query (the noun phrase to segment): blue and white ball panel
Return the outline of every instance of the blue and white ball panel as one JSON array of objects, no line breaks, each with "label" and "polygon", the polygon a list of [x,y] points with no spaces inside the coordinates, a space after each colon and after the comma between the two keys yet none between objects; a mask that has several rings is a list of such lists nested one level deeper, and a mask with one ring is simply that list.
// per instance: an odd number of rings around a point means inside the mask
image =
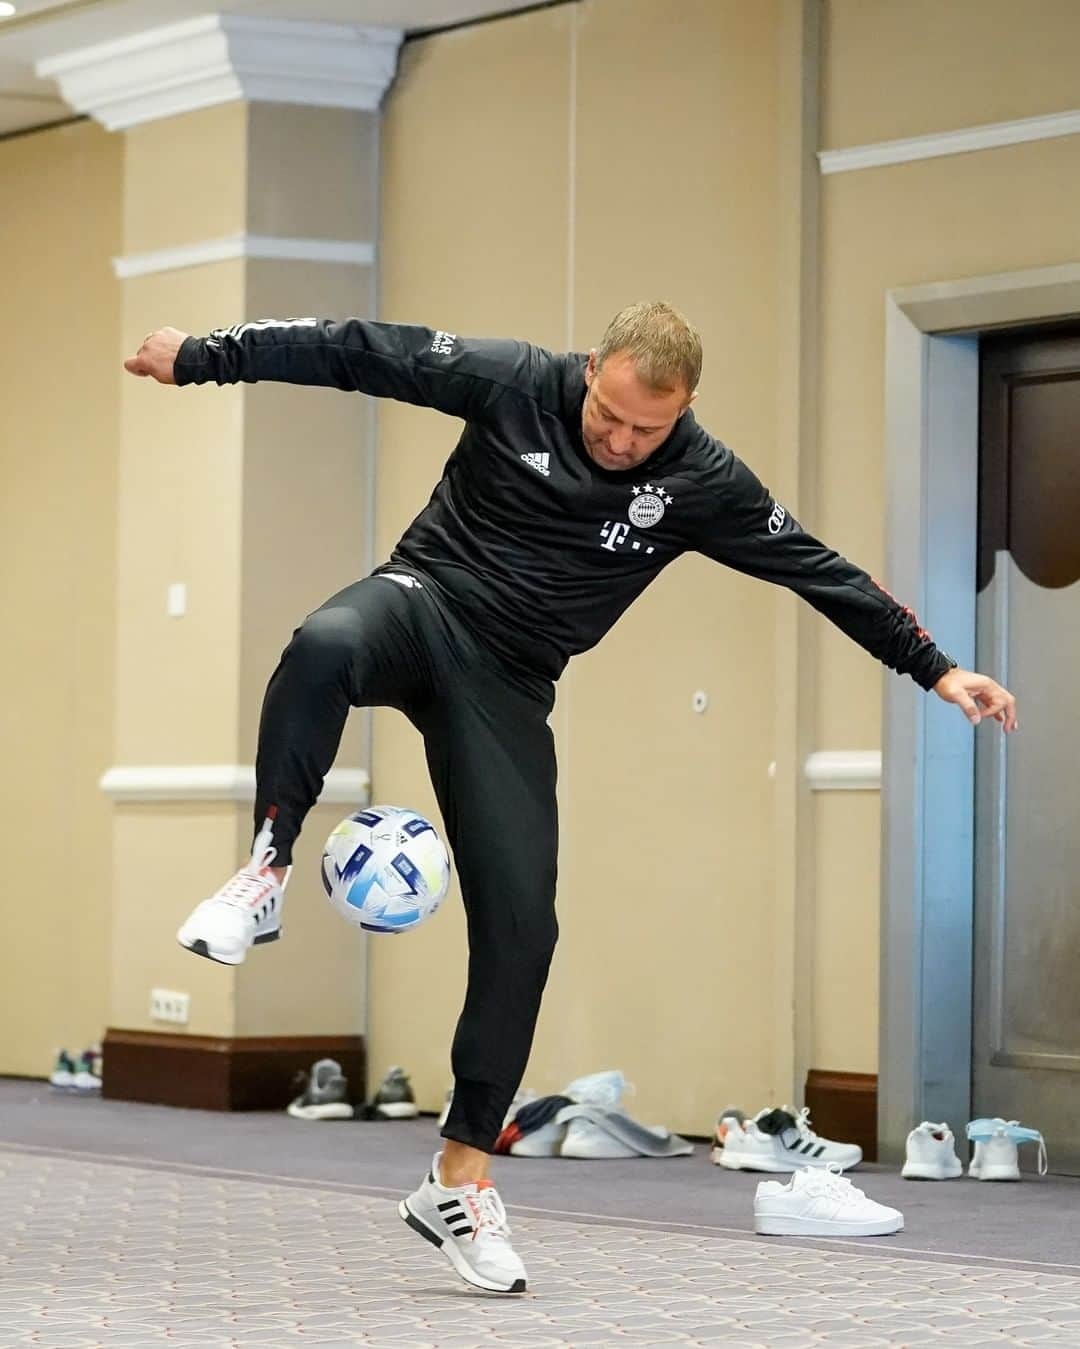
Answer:
[{"label": "blue and white ball panel", "polygon": [[349,873],[354,879],[366,864],[370,863],[373,853],[370,843],[370,825],[359,813],[342,821],[331,833],[324,849],[321,869],[324,887],[329,895],[333,895],[333,889]]},{"label": "blue and white ball panel", "polygon": [[415,926],[437,910],[448,889],[450,868],[445,846],[431,823],[414,812],[395,807],[374,807],[359,811],[341,822],[328,838],[322,864],[323,882],[333,905],[348,921],[371,932],[400,932]]}]

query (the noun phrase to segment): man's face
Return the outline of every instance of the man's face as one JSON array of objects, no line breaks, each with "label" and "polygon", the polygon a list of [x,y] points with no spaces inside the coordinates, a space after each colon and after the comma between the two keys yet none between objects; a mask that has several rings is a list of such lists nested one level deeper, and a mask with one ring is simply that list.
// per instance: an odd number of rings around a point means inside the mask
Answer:
[{"label": "man's face", "polygon": [[632,358],[622,353],[613,353],[599,369],[593,349],[585,371],[587,390],[582,412],[582,437],[589,456],[603,469],[628,470],[639,465],[661,446],[696,395],[681,388],[671,392],[658,392],[645,385],[637,376]]}]

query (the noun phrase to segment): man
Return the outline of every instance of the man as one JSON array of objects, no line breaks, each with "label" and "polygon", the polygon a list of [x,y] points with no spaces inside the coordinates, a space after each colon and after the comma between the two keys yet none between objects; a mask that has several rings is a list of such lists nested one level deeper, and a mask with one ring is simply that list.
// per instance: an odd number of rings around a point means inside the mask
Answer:
[{"label": "man", "polygon": [[383,566],[330,599],[298,628],[266,690],[258,746],[256,822],[265,821],[249,863],[191,915],[178,934],[189,950],[236,964],[252,944],[277,938],[291,846],[334,758],[350,706],[399,707],[419,729],[460,878],[470,949],[466,999],[453,1043],[454,1094],[441,1152],[421,1187],[401,1205],[401,1217],[444,1252],[465,1280],[496,1292],[525,1291],[526,1273],[509,1242],[504,1210],[487,1175],[489,1154],[525,1067],[557,931],[554,905],[557,845],[554,751],[548,721],[556,681],[570,656],[593,646],[664,566],[689,549],[795,591],[883,662],[960,707],[974,724],[987,715],[1015,730],[1015,699],[990,678],[958,669],[907,611],[864,573],[806,533],[729,449],[701,429],[691,412],[701,366],[701,341],[685,319],[666,304],[636,304],[618,314],[593,352],[558,356],[520,341],[468,340],[422,327],[309,319],[247,323],[199,339],[166,328],[151,334],[125,368],[167,384],[272,380],[337,387],[429,406],[463,419],[465,427],[430,500]]}]

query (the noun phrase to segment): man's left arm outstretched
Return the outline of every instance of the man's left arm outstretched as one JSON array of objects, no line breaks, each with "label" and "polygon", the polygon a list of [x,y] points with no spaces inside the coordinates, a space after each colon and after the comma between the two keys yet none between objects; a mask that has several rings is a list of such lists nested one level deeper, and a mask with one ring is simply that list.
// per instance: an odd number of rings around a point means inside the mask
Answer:
[{"label": "man's left arm outstretched", "polygon": [[749,468],[731,454],[703,514],[704,536],[698,545],[700,552],[737,570],[791,589],[887,666],[914,679],[921,687],[958,706],[975,726],[985,717],[993,717],[1007,734],[1018,729],[1015,697],[989,676],[960,668],[921,625],[913,611],[899,602],[867,573],[811,535],[773,498]]}]

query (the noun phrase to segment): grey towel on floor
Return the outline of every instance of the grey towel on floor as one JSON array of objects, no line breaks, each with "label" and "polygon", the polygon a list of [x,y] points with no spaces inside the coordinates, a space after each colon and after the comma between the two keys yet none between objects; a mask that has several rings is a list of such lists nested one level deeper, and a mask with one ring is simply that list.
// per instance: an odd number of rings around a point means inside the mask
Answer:
[{"label": "grey towel on floor", "polygon": [[661,1126],[645,1126],[619,1111],[609,1111],[585,1105],[571,1104],[560,1110],[555,1118],[561,1124],[583,1117],[608,1132],[612,1137],[645,1157],[659,1158],[690,1155],[694,1144]]}]

